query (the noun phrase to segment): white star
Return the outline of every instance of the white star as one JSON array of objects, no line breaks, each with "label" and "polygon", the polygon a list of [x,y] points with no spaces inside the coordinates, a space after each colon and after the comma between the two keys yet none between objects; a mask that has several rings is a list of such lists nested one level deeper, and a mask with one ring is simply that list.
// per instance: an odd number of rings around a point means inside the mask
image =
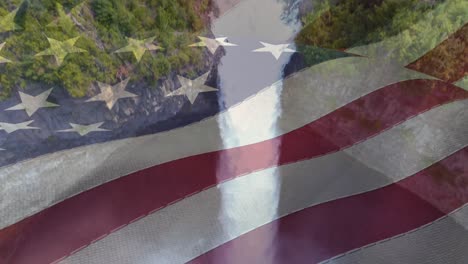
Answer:
[{"label": "white star", "polygon": [[69,13],[65,13],[64,8],[60,3],[56,3],[56,10],[58,14],[58,17],[54,19],[51,23],[50,23],[45,27],[61,27],[67,30],[68,31],[72,30],[71,29],[75,24],[74,18],[77,18],[85,5],[86,1],[84,1],[72,8]]},{"label": "white star", "polygon": [[53,89],[50,89],[36,96],[32,96],[24,93],[20,91],[19,93],[22,103],[6,109],[7,111],[16,110],[25,110],[28,115],[28,116],[32,116],[39,108],[54,107],[60,106],[46,101],[52,90]]},{"label": "white star", "polygon": [[255,52],[269,52],[278,60],[282,54],[282,53],[289,52],[296,52],[295,50],[288,48],[290,44],[280,44],[276,45],[263,42],[259,42],[265,47],[254,50],[252,51]]},{"label": "white star", "polygon": [[113,86],[106,84],[98,82],[98,83],[101,93],[97,95],[86,101],[87,102],[98,101],[102,101],[106,102],[106,106],[111,110],[115,104],[119,99],[123,98],[138,97],[135,94],[125,91],[125,89],[128,83],[129,79],[128,77],[127,79],[121,82],[116,84]]},{"label": "white star", "polygon": [[15,124],[11,123],[8,123],[0,122],[0,130],[4,130],[7,134],[14,132],[18,130],[36,129],[40,129],[36,127],[31,127],[28,125],[35,121],[33,120]]},{"label": "white star", "polygon": [[192,104],[194,103],[199,93],[206,92],[218,91],[218,89],[213,88],[206,85],[205,84],[209,74],[209,72],[208,72],[194,80],[191,80],[184,77],[178,75],[179,82],[181,83],[181,87],[178,89],[166,95],[169,96],[186,95],[188,99],[191,103]]},{"label": "white star", "polygon": [[[0,57],[0,63],[8,63],[12,62],[12,61],[1,56]],[[6,43],[7,42],[4,42],[0,44],[0,51],[1,51]]]},{"label": "white star", "polygon": [[201,41],[197,43],[189,45],[191,47],[207,47],[209,51],[213,54],[214,54],[219,47],[220,46],[239,46],[237,45],[232,43],[226,42],[227,38],[228,37],[222,37],[213,39],[199,36],[200,37],[198,37]]},{"label": "white star", "polygon": [[22,29],[21,28],[20,26],[16,24],[15,19],[16,15],[19,10],[19,7],[3,17],[0,18],[0,33],[6,32],[18,29]]},{"label": "white star", "polygon": [[115,53],[128,52],[132,52],[137,60],[137,62],[139,62],[146,51],[151,51],[163,49],[161,47],[153,44],[155,37],[151,37],[143,40],[139,40],[131,38],[128,38],[128,44],[127,46],[116,51],[115,52]]},{"label": "white star", "polygon": [[78,48],[74,46],[80,37],[74,37],[76,38],[72,38],[65,41],[59,41],[51,38],[47,38],[49,42],[50,46],[49,48],[36,54],[35,56],[54,56],[58,65],[60,66],[63,62],[66,56],[71,53],[78,53],[87,52],[86,50],[79,48]]},{"label": "white star", "polygon": [[100,128],[100,126],[105,122],[99,122],[101,123],[97,123],[88,125],[83,125],[71,123],[70,124],[72,128],[70,129],[56,131],[59,132],[75,132],[79,134],[80,136],[84,136],[92,132],[108,131],[110,130]]}]

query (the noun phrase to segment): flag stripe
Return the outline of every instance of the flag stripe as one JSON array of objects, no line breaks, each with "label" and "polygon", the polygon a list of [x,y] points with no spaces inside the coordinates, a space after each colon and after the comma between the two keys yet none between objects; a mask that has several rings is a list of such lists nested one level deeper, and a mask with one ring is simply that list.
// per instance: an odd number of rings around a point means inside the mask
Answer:
[{"label": "flag stripe", "polygon": [[[247,232],[266,224],[280,217],[313,205],[367,191],[387,185],[413,174],[461,149],[468,144],[468,128],[460,130],[468,120],[468,101],[464,100],[442,107],[438,107],[411,119],[362,143],[336,153],[313,159],[253,173],[222,184],[217,188],[211,188],[148,216],[123,228],[66,259],[65,263],[100,263],[107,261],[114,263],[150,263],[157,258],[159,263],[184,263],[189,260]],[[281,183],[282,193],[275,193],[275,188],[268,184],[258,185],[268,180]],[[276,195],[280,197],[280,207],[272,206],[271,197]],[[411,139],[422,134],[422,130],[433,135],[419,140]],[[460,115],[458,123],[450,121],[454,115]],[[111,249],[120,247],[119,254]],[[381,162],[382,156],[387,157],[386,162]],[[141,240],[145,240],[145,247],[141,247]]]},{"label": "flag stripe", "polygon": [[411,263],[425,263],[429,264],[450,263],[468,263],[468,223],[468,208],[465,204],[463,207],[447,216],[420,228],[386,240],[359,249],[323,262],[323,264],[358,264]]},{"label": "flag stripe", "polygon": [[[139,170],[176,159],[212,151],[255,143],[281,135],[303,126],[356,99],[380,88],[399,81],[427,77],[422,74],[403,68],[364,58],[350,57],[324,62],[297,73],[266,89],[238,105],[234,106],[219,115],[189,126],[159,134],[92,145],[55,153],[10,166],[0,168],[1,197],[22,197],[22,199],[4,199],[0,201],[1,218],[0,228],[8,226],[67,198],[104,183]],[[271,101],[278,97],[277,90],[280,85],[284,86],[281,96],[282,113],[276,122],[282,126],[277,130],[271,130],[272,117],[270,108]],[[222,141],[220,137],[219,125],[225,119],[242,125],[243,129],[236,130],[236,138],[231,138],[224,135]]]},{"label": "flag stripe", "polygon": [[[272,263],[315,263],[329,258],[341,253],[409,231],[436,220],[461,206],[468,201],[467,188],[459,185],[449,185],[445,182],[440,183],[440,177],[447,177],[463,181],[468,180],[468,148],[464,148],[446,159],[400,182],[369,192],[329,202],[305,209],[280,219],[246,234],[223,245],[197,258],[189,263],[216,263],[222,259],[224,263],[261,263],[262,258],[272,252],[275,256]],[[432,200],[435,204],[430,203],[419,197],[429,195],[420,192],[421,189],[437,189],[441,184],[443,189],[442,199]],[[275,235],[273,241],[267,241],[269,245],[259,248],[251,245],[263,243],[262,238],[273,232]],[[444,211],[437,209],[444,207]]]},{"label": "flag stripe", "polygon": [[[167,163],[144,170],[102,185],[62,202],[10,227],[14,229],[22,229],[22,237],[6,237],[0,232],[1,243],[0,248],[5,251],[14,253],[7,260],[12,263],[22,263],[28,259],[43,262],[49,262],[61,257],[105,234],[130,222],[135,219],[214,185],[218,182],[280,164],[284,164],[314,157],[336,151],[369,137],[432,107],[455,100],[467,98],[467,92],[453,85],[433,80],[412,80],[388,86],[357,100],[302,128],[275,139],[242,147],[199,155]],[[221,157],[234,162],[217,164]],[[39,245],[48,245],[46,250]],[[280,161],[275,159],[280,154]],[[279,143],[281,147],[277,150]]]}]

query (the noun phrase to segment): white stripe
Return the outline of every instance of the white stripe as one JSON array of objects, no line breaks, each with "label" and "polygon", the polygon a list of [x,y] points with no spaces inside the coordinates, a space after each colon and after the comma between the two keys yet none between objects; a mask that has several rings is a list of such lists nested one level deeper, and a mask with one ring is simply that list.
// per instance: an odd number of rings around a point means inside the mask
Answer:
[{"label": "white stripe", "polygon": [[[93,187],[133,172],[172,160],[197,154],[222,149],[223,145],[219,136],[218,121],[219,115],[202,121],[193,125],[154,135],[127,139],[92,145],[55,153],[9,166],[0,168],[0,228],[7,226],[71,196]],[[360,97],[387,85],[404,80],[429,77],[409,70],[388,64],[381,65],[374,61],[365,58],[350,57],[325,62],[304,70],[284,80],[283,94],[281,100],[283,111],[278,122],[280,126],[274,135],[269,128],[271,113],[267,107],[275,97],[275,85],[266,89],[220,115],[229,117],[232,121],[244,125],[237,128],[237,139],[241,138],[242,145],[263,141],[298,128],[321,117],[346,104]],[[236,142],[229,144],[229,139],[223,138],[229,146],[236,146]]]},{"label": "white stripe", "polygon": [[[468,144],[468,128],[464,125],[468,120],[468,99],[433,109],[380,134],[374,138],[346,150],[318,158],[253,173],[222,184],[217,188],[211,188],[146,217],[123,228],[66,259],[63,263],[133,263],[138,264],[155,263],[183,263],[243,234],[283,216],[313,205],[382,187],[416,172],[464,147]],[[278,210],[263,210],[271,206],[271,192],[275,192],[275,188],[270,185],[256,185],[258,181],[262,182],[273,177],[282,184],[282,190]],[[381,155],[391,157],[383,167],[379,160]],[[222,207],[224,203],[234,210],[226,214]],[[418,141],[404,140],[410,136],[421,137]],[[420,134],[420,127],[424,127],[428,131],[425,135]],[[380,147],[371,151],[361,151],[377,145]],[[434,145],[434,149],[421,147],[429,144]],[[456,114],[459,122],[452,122]],[[265,242],[255,246],[260,248]],[[442,136],[444,140],[435,140]],[[230,226],[227,230],[223,226]]]},{"label": "white stripe", "polygon": [[322,263],[331,264],[382,264],[405,263],[445,264],[453,264],[457,263],[461,264],[468,263],[468,206],[465,206],[447,216],[422,227],[390,239],[366,246],[343,255],[338,256]]},{"label": "white stripe", "polygon": [[408,29],[397,35],[386,39],[380,42],[374,43],[369,45],[352,48],[347,51],[351,53],[377,58],[393,60],[401,65],[406,65],[416,60],[434,48],[442,42],[468,22],[468,2],[464,0],[449,0],[440,4],[433,10],[424,15],[424,17]]}]

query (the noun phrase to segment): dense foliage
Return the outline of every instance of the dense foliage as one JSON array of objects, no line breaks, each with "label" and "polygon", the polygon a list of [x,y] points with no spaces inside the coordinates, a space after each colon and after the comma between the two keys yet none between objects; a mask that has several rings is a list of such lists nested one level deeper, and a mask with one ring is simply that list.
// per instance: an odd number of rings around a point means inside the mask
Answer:
[{"label": "dense foliage", "polygon": [[306,15],[302,20],[306,25],[297,38],[298,42],[323,47],[337,49],[342,49],[374,42],[396,34],[412,25],[420,19],[422,15],[435,6],[425,1],[417,0],[345,0],[332,4],[328,1],[323,1],[316,4],[314,11]]},{"label": "dense foliage", "polygon": [[[72,96],[79,97],[84,96],[93,81],[113,83],[119,78],[130,76],[150,82],[154,82],[173,71],[183,71],[189,75],[194,75],[201,62],[202,50],[187,47],[205,27],[206,21],[203,20],[210,7],[210,0],[188,1],[184,0],[89,0],[51,0],[31,1],[9,0],[0,2],[0,19],[19,6],[14,22],[22,28],[0,34],[0,42],[6,42],[0,55],[15,62],[0,65],[0,98],[6,98],[14,87],[24,88],[29,81],[33,81],[63,87],[69,91]],[[52,56],[37,57],[33,55],[50,47],[46,37],[62,41],[80,36],[75,46],[88,52],[69,54],[61,65],[55,64]],[[127,37],[138,39],[155,38],[156,44],[164,49],[156,52],[146,52],[139,64],[131,53],[112,53],[127,45]]]},{"label": "dense foliage", "polygon": [[468,8],[465,0],[451,0],[447,1],[439,0],[306,0],[313,2],[313,10],[302,15],[303,28],[296,38],[299,49],[309,57],[320,56],[315,50],[307,47],[313,46],[337,50],[342,50],[390,39],[398,34],[398,39],[387,41],[385,45],[393,45],[386,50],[395,50],[396,59],[407,62],[412,60],[416,54],[422,55],[419,51],[430,50],[439,41],[447,37],[442,35],[454,31],[463,26]]}]

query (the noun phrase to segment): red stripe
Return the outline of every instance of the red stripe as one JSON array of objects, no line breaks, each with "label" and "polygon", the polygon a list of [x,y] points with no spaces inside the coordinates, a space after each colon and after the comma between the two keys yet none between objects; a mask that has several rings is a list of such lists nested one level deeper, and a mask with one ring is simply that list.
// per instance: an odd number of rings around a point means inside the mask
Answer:
[{"label": "red stripe", "polygon": [[[261,227],[227,243],[193,260],[190,264],[203,263],[264,263],[263,260],[274,254],[268,263],[274,264],[278,263],[316,263],[360,247],[407,232],[434,221],[468,202],[468,147],[446,159],[402,181],[377,190],[329,202],[308,208]],[[264,238],[274,238],[269,240]]]},{"label": "red stripe", "polygon": [[[60,258],[141,216],[216,184],[217,180],[227,180],[253,171],[323,155],[351,145],[378,133],[408,118],[437,105],[460,99],[468,98],[467,92],[453,85],[438,81],[422,80],[412,80],[388,86],[357,100],[310,124],[280,137],[259,143],[241,147],[198,155],[170,162],[140,171],[94,188],[64,201],[20,222],[0,231],[0,262],[13,263],[48,263]],[[219,158],[232,161],[218,164]],[[275,147],[281,144],[280,150]],[[280,160],[275,159],[281,154]],[[16,230],[16,235],[10,230]]]}]

